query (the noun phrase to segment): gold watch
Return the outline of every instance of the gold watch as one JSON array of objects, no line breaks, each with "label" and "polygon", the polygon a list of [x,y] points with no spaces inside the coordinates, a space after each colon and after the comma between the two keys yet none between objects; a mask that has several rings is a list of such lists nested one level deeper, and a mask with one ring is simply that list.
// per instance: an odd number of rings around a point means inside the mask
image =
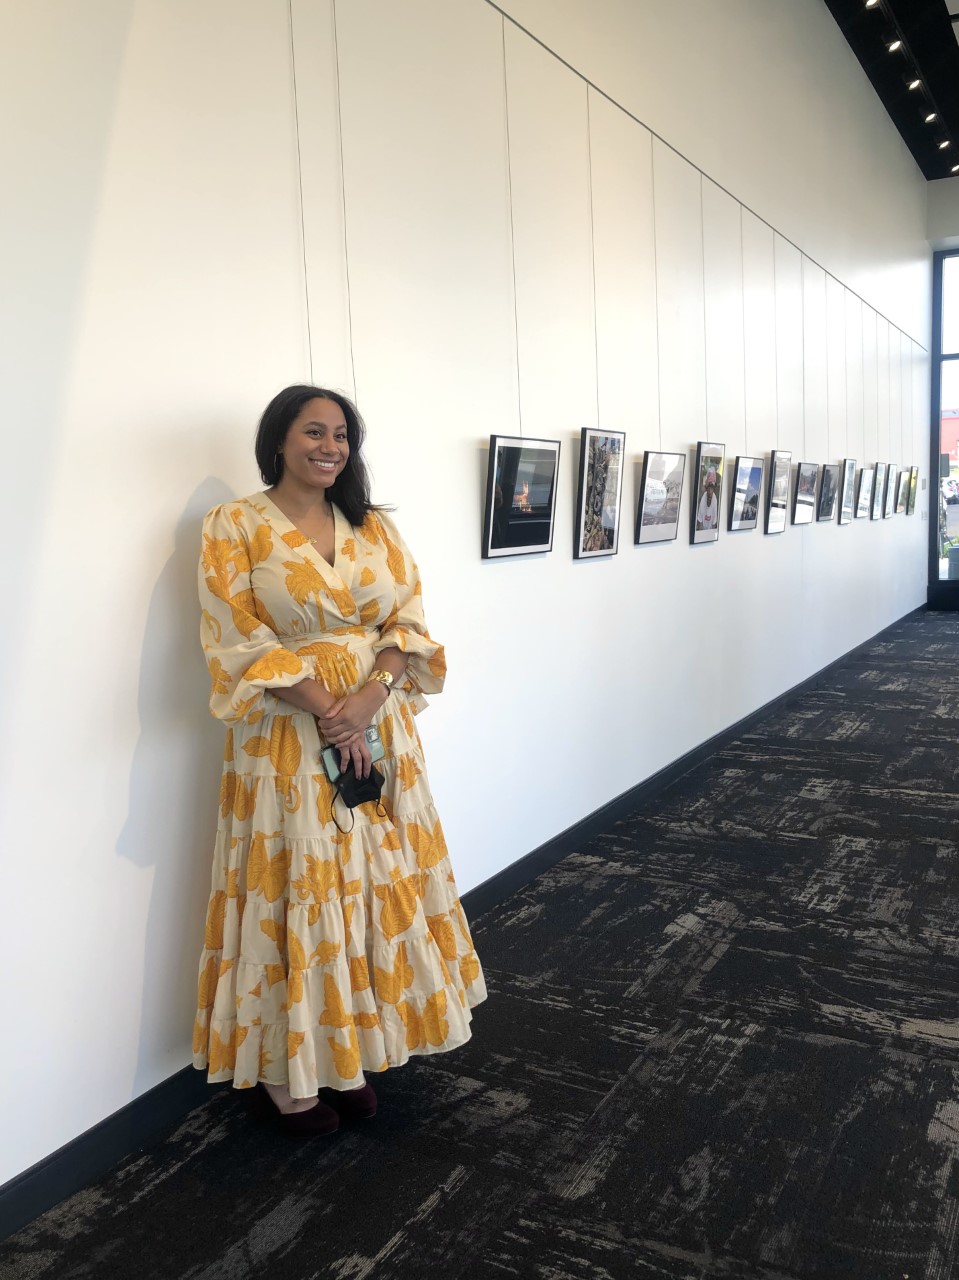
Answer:
[{"label": "gold watch", "polygon": [[386,688],[388,695],[391,691],[394,684],[394,676],[390,672],[380,669],[375,669],[371,673],[366,683],[380,683]]}]

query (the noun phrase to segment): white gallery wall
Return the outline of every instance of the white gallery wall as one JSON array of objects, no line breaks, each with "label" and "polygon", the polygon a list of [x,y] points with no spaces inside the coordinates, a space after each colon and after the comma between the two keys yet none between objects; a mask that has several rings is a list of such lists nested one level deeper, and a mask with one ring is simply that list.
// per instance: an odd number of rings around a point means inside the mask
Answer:
[{"label": "white gallery wall", "polygon": [[[307,378],[355,393],[369,426],[376,499],[390,503],[423,568],[430,629],[448,646],[449,685],[420,722],[461,888],[474,886],[924,602],[928,489],[913,517],[721,536],[717,545],[688,546],[689,488],[677,543],[635,548],[631,536],[641,452],[723,440],[728,456],[791,449],[794,462],[891,461],[927,472],[929,288],[925,185],[823,4],[735,0],[721,6],[594,0],[514,0],[504,13],[482,0],[106,0],[81,9],[65,0],[0,0],[0,165],[11,180],[0,208],[0,390],[16,553],[5,557],[1,845],[8,907],[0,954],[17,985],[15,1043],[0,1069],[5,1138],[0,1155],[2,1183],[187,1063],[197,958],[209,876],[222,732],[206,713],[207,682],[196,633],[195,562],[201,516],[215,502],[259,488],[250,445],[258,413],[280,386]],[[555,548],[550,555],[482,563],[479,550],[487,439],[494,432],[562,440]],[[617,557],[575,563],[571,553],[578,431],[596,425],[627,432],[622,539]],[[742,79],[723,82],[714,41],[736,39]]]}]

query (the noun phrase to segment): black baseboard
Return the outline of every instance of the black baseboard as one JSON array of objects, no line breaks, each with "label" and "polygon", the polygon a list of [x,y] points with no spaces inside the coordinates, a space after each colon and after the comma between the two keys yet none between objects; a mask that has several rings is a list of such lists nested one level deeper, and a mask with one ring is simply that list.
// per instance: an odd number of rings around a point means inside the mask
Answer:
[{"label": "black baseboard", "polygon": [[[0,1188],[0,1241],[64,1200],[161,1135],[209,1097],[210,1089],[230,1086],[209,1086],[205,1074],[187,1066]],[[807,692],[825,682],[835,669],[872,645],[885,632],[880,632],[795,686],[614,799],[464,895],[463,902],[468,915],[475,920],[639,806],[650,802],[678,779],[693,770],[766,717],[781,710]],[[927,607],[922,606],[896,621],[893,626]]]},{"label": "black baseboard", "polygon": [[74,1139],[0,1188],[0,1241],[61,1201],[71,1196],[181,1121],[188,1112],[208,1099],[211,1087],[207,1082],[205,1074],[190,1066],[179,1071]]}]

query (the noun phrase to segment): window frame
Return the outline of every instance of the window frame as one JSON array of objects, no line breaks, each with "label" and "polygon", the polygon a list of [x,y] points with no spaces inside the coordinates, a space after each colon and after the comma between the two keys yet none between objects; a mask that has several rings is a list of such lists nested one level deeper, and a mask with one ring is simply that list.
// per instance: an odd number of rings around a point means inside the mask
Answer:
[{"label": "window frame", "polygon": [[929,551],[929,579],[927,602],[929,608],[959,611],[959,580],[941,579],[939,575],[939,522],[941,483],[940,471],[942,367],[945,362],[959,361],[959,352],[944,354],[942,349],[943,293],[943,272],[945,260],[959,256],[959,248],[935,251],[933,257],[932,327],[930,421]]}]

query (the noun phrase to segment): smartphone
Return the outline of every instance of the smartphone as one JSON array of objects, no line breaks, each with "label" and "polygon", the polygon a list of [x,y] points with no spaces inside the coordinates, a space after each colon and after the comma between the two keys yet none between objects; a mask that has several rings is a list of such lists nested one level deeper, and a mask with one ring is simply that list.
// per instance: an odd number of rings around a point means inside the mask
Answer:
[{"label": "smartphone", "polygon": [[[336,782],[341,775],[340,762],[340,751],[338,747],[328,746],[321,753],[324,769],[331,782]],[[374,726],[369,726],[365,731],[366,744],[370,752],[371,760],[374,764],[385,756],[385,750],[378,729]]]}]

